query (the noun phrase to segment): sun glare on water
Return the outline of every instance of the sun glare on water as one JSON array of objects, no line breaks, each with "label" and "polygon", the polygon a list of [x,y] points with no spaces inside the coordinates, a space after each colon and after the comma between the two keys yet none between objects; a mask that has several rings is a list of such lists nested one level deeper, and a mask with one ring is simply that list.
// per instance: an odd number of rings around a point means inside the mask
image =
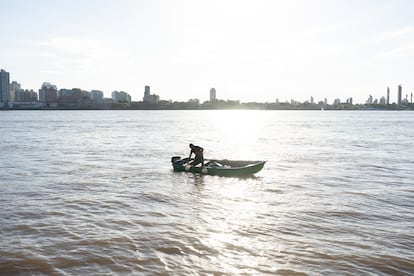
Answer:
[{"label": "sun glare on water", "polygon": [[217,129],[223,137],[223,138],[227,138],[235,142],[254,142],[258,135],[261,125],[258,114],[261,112],[246,110],[225,110],[221,111],[217,111],[214,115],[214,120],[217,125]]},{"label": "sun glare on water", "polygon": [[222,152],[232,148],[231,156],[239,158],[244,158],[255,155],[251,151],[258,145],[258,141],[263,129],[263,124],[260,119],[261,115],[261,111],[235,110],[215,111],[211,116],[213,116],[211,121],[214,122],[214,127],[217,137],[220,137],[220,143],[219,147],[223,147]]}]

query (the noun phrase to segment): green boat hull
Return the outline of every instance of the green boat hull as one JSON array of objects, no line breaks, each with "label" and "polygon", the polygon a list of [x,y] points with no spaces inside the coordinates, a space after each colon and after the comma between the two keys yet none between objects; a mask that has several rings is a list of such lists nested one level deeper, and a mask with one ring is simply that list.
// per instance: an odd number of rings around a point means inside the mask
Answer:
[{"label": "green boat hull", "polygon": [[[189,164],[190,160],[186,159],[181,159],[178,157],[173,157],[171,161],[173,166],[174,171],[179,172],[188,172],[200,174],[219,176],[230,177],[241,177],[250,176],[258,172],[264,167],[265,161],[257,161],[223,160],[208,160],[204,166],[193,166]],[[220,166],[215,166],[215,164],[220,164]]]}]

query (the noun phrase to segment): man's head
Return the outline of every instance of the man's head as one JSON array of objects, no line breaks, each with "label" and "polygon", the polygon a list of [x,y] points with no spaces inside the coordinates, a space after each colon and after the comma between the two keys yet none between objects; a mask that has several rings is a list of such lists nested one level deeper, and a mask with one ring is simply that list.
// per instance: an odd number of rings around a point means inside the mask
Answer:
[{"label": "man's head", "polygon": [[189,146],[191,149],[195,146],[191,143],[190,142]]}]

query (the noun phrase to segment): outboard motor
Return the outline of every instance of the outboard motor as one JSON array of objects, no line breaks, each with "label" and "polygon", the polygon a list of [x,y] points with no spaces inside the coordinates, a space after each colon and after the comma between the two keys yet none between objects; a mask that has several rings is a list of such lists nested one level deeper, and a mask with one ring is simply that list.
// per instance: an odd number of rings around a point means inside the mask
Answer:
[{"label": "outboard motor", "polygon": [[181,158],[180,156],[173,156],[171,159],[171,161],[173,164],[179,161]]}]

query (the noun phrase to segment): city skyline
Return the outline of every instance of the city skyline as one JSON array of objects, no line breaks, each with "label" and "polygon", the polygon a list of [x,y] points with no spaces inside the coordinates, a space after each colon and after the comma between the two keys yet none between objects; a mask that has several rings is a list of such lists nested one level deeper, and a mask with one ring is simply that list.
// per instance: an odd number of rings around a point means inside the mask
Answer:
[{"label": "city skyline", "polygon": [[[157,103],[160,101],[180,102],[173,99],[161,99],[159,95],[150,93],[150,86],[145,85],[144,90],[144,95],[141,100],[134,100],[128,92],[115,90],[110,93],[110,97],[106,97],[103,91],[94,89],[89,91],[79,88],[59,88],[54,84],[47,82],[43,82],[41,88],[36,92],[32,89],[24,89],[18,81],[10,81],[10,73],[3,69],[0,69],[0,103],[13,102],[53,102],[58,103],[60,98],[64,104],[69,96],[69,102],[74,99],[74,94],[77,94],[77,97],[85,97],[96,102],[103,102],[104,99],[112,99],[115,103],[120,102],[132,102]],[[347,104],[366,104],[370,105],[374,104],[387,105],[396,104],[400,106],[413,103],[413,93],[406,93],[404,98],[402,85],[397,85],[398,93],[395,101],[390,101],[390,88],[386,86],[386,94],[378,98],[374,98],[370,93],[366,102],[355,102],[353,97],[349,97],[344,100],[337,98],[333,99],[332,105]],[[312,104],[321,103],[326,106],[331,103],[325,98],[315,101],[314,97],[310,95],[309,99],[302,102],[295,99],[285,100],[280,101],[277,97],[275,101],[259,102],[254,103],[288,103],[295,104],[308,103]],[[209,98],[206,102],[224,101],[224,99],[217,97],[216,89],[214,87],[209,90]],[[199,98],[189,98],[189,100],[181,102],[200,103]],[[48,94],[45,90],[51,90],[53,92],[48,95],[53,98],[46,100]],[[226,99],[228,101],[235,101],[243,103],[240,99]]]},{"label": "city skyline", "polygon": [[24,88],[37,89],[43,81],[52,83],[60,87],[81,87],[87,90],[102,90],[107,94],[118,90],[127,91],[133,99],[142,99],[142,87],[149,84],[166,100],[186,101],[192,97],[205,101],[209,99],[208,90],[213,87],[217,89],[221,99],[239,99],[244,102],[269,102],[294,99],[302,101],[340,98],[343,102],[351,96],[355,102],[364,103],[369,95],[379,99],[386,94],[386,87],[390,87],[390,102],[397,102],[397,87],[401,84],[404,88],[402,97],[413,92],[414,44],[414,21],[409,14],[414,5],[411,1],[239,1],[129,1],[81,1],[61,2],[42,0],[34,2],[20,0],[2,3],[0,14],[7,27],[1,29],[0,57],[2,67],[13,74],[10,81],[18,81]]}]

